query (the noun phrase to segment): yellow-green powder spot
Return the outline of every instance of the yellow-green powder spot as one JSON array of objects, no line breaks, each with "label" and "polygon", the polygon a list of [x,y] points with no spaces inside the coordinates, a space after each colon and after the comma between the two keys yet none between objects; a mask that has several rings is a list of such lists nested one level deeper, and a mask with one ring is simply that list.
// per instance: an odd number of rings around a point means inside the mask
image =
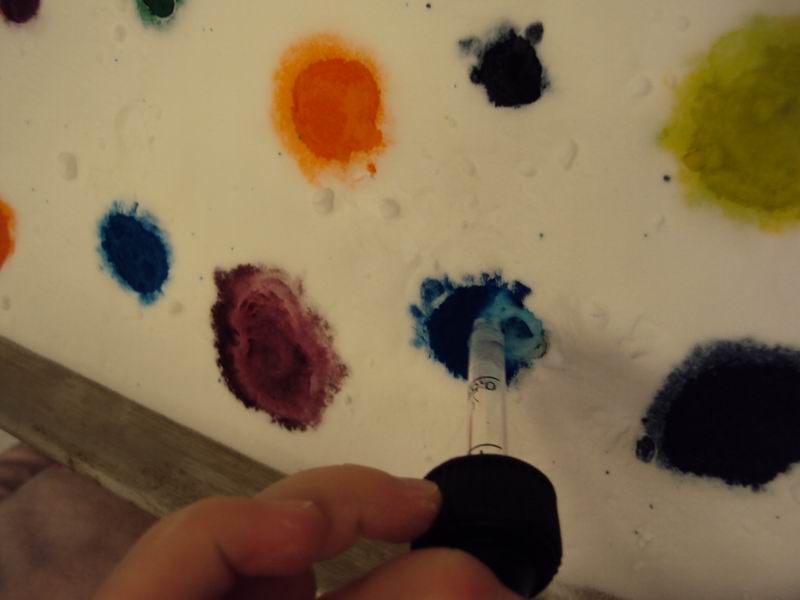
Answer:
[{"label": "yellow-green powder spot", "polygon": [[766,229],[777,230],[788,223],[800,223],[800,15],[756,17],[745,28],[726,34],[713,45],[710,52],[676,90],[676,105],[671,119],[661,134],[661,142],[681,160],[681,178],[688,188],[691,200],[708,200],[722,206],[728,215],[756,223]]}]

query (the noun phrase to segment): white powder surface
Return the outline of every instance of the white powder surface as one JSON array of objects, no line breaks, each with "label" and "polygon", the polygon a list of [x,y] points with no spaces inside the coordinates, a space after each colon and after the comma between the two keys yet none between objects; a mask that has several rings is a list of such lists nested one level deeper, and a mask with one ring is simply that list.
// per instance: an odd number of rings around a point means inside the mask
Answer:
[{"label": "white powder surface", "polygon": [[[496,271],[534,287],[528,303],[552,335],[550,352],[508,393],[511,451],[545,470],[558,489],[565,550],[559,581],[636,600],[800,598],[800,469],[781,475],[759,493],[696,477],[677,475],[634,458],[644,412],[666,376],[697,342],[754,335],[766,343],[800,344],[796,313],[800,236],[795,230],[776,235],[724,218],[716,208],[689,207],[678,184],[661,181],[677,169],[676,160],[655,143],[672,105],[671,86],[687,72],[690,59],[752,14],[800,12],[798,0],[538,0],[467,1],[463,0],[404,1],[288,2],[187,0],[167,28],[145,28],[131,0],[44,1],[39,17],[22,28],[0,23],[0,194],[18,212],[17,251],[0,272],[0,333],[267,464],[288,472],[320,464],[355,462],[413,476],[466,449],[466,388],[413,345],[409,310],[425,277]],[[239,403],[219,380],[210,324],[214,268],[264,263],[302,277],[311,304],[333,327],[336,349],[352,371],[317,430],[290,434]],[[273,72],[284,49],[305,35],[332,31],[370,51],[384,76],[387,150],[377,159],[377,176],[351,186],[333,178],[313,187],[281,146],[268,118]],[[175,249],[172,273],[161,300],[146,308],[101,270],[96,225],[114,199],[135,202],[156,215]],[[543,21],[545,38],[537,48],[552,85],[537,103],[519,110],[494,108],[468,77],[472,59],[460,53],[457,41],[472,34],[483,38],[504,22],[522,28]]]}]

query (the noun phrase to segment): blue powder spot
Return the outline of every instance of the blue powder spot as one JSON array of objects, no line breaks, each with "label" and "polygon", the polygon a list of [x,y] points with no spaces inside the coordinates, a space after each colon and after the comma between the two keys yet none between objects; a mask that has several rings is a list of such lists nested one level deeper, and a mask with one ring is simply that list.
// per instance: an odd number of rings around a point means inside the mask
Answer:
[{"label": "blue powder spot", "polygon": [[468,368],[468,343],[474,321],[480,316],[497,320],[500,324],[505,337],[507,382],[511,383],[522,369],[531,367],[535,359],[544,355],[547,349],[547,337],[541,321],[523,305],[525,298],[531,294],[531,288],[520,282],[506,283],[500,274],[483,274],[477,277],[469,275],[463,278],[461,284],[456,284],[447,275],[439,279],[429,278],[424,280],[420,287],[420,303],[410,307],[410,313],[414,321],[415,334],[412,343],[415,347],[426,347],[431,358],[443,364],[453,376],[466,380]]},{"label": "blue powder spot", "polygon": [[163,286],[168,278],[171,259],[171,251],[163,233],[151,215],[138,213],[138,203],[134,203],[129,210],[121,202],[114,202],[111,209],[100,221],[98,229],[100,244],[98,248],[105,267],[123,287],[136,292],[143,304],[151,304],[161,295]]},{"label": "blue powder spot", "polygon": [[173,20],[178,8],[185,0],[135,0],[136,6],[143,23],[147,26],[152,26],[159,27],[167,24]]},{"label": "blue powder spot", "polygon": [[730,485],[748,487],[758,490],[800,461],[800,358],[800,350],[781,346],[769,346],[751,339],[718,341],[695,347],[685,361],[669,375],[643,420],[645,435],[636,442],[636,456],[644,462],[654,461],[660,466],[677,472],[721,479]]}]

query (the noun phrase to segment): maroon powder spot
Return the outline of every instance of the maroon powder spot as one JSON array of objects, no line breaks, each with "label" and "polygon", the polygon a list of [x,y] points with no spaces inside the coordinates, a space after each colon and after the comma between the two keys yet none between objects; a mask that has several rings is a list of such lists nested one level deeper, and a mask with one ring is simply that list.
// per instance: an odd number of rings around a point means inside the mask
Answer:
[{"label": "maroon powder spot", "polygon": [[38,12],[40,5],[40,0],[0,0],[0,10],[8,21],[19,23],[25,23],[35,16]]},{"label": "maroon powder spot", "polygon": [[217,270],[214,274],[219,296],[212,310],[212,325],[216,335],[217,361],[227,386],[246,406],[267,412],[276,422],[290,430],[313,427],[319,424],[323,411],[338,391],[348,371],[333,349],[333,341],[328,324],[318,315],[304,305],[302,284],[280,269],[241,265],[230,271]]}]

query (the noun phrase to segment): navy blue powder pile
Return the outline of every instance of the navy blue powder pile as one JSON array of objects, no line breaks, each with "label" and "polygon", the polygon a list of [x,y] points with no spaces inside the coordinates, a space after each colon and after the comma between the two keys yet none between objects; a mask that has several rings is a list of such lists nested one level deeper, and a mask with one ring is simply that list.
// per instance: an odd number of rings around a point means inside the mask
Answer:
[{"label": "navy blue powder pile", "polygon": [[696,348],[681,366],[671,373],[643,419],[646,433],[637,443],[636,453],[639,459],[649,463],[654,457],[659,465],[681,472],[717,478],[729,484],[759,489],[800,460],[800,352],[784,347],[764,345],[751,340],[717,342]]},{"label": "navy blue powder pile", "polygon": [[459,42],[462,51],[477,53],[478,63],[471,69],[470,78],[472,82],[485,88],[489,101],[496,106],[516,108],[533,103],[540,98],[543,92],[549,86],[545,71],[536,51],[536,45],[542,40],[544,29],[542,23],[534,23],[527,28],[524,35],[520,36],[513,27],[503,27],[498,30],[496,37],[484,46],[475,38],[468,38]]},{"label": "navy blue powder pile", "polygon": [[107,268],[122,286],[137,293],[143,304],[153,303],[162,294],[162,289],[169,275],[170,263],[170,248],[164,235],[151,216],[144,214],[138,214],[138,203],[128,210],[120,203],[115,202],[112,208],[101,221],[99,227],[100,246],[99,250]]}]

